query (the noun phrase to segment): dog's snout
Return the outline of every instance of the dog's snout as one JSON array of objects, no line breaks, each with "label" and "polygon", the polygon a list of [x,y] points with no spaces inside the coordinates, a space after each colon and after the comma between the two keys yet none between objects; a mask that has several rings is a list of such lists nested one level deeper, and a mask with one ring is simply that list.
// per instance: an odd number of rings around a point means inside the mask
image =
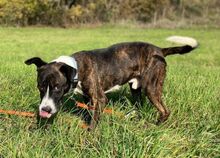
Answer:
[{"label": "dog's snout", "polygon": [[47,106],[45,108],[44,106],[41,110],[46,112],[51,113],[52,109],[51,107]]}]

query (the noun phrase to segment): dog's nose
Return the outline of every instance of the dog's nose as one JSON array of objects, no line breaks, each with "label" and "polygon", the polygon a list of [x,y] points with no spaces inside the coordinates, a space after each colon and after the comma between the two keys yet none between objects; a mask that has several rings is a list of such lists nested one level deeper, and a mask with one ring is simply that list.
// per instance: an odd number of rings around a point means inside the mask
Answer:
[{"label": "dog's nose", "polygon": [[44,107],[40,110],[50,113],[52,111],[51,107],[47,106],[45,107]]}]

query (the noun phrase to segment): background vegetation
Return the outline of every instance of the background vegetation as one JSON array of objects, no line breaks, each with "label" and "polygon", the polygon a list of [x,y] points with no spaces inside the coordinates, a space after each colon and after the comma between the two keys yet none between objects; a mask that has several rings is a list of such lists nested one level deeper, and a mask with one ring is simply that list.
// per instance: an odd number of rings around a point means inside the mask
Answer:
[{"label": "background vegetation", "polygon": [[216,27],[220,26],[220,0],[24,0],[0,0],[0,24],[5,25],[14,25],[19,26],[36,25],[69,26],[79,24],[94,24],[101,23],[136,22],[142,24],[150,24],[154,26],[167,27],[172,27],[198,25],[210,25]]},{"label": "background vegetation", "polygon": [[[177,29],[173,30],[169,29],[152,29],[106,26],[95,28],[79,28],[69,29],[47,28],[0,28],[0,53],[1,57],[0,64],[0,108],[4,109],[24,111],[36,111],[39,103],[39,94],[36,87],[36,70],[35,66],[26,66],[23,62],[27,59],[34,56],[41,56],[45,61],[50,61],[61,55],[68,55],[75,51],[106,47],[117,42],[128,41],[148,41],[162,47],[165,47],[173,45],[163,40],[170,35],[177,35],[192,36],[198,40],[201,45],[191,53],[182,56],[178,55],[172,56],[166,58],[168,64],[163,96],[165,103],[171,111],[171,115],[167,122],[159,126],[154,125],[157,117],[157,110],[149,104],[147,99],[141,111],[141,119],[127,119],[113,115],[103,115],[102,119],[95,131],[89,132],[79,127],[83,120],[73,115],[74,107],[73,103],[68,105],[73,109],[62,110],[52,126],[46,130],[40,128],[36,128],[36,120],[28,118],[13,116],[9,116],[0,114],[0,157],[7,158],[12,158],[16,157],[28,158],[32,157],[37,158],[83,157],[87,158],[102,157],[121,157],[125,158],[132,157],[141,157],[164,158],[177,157],[181,158],[190,157],[219,158],[220,154],[220,77],[220,57],[219,50],[220,32],[216,29]],[[130,102],[130,93],[126,85],[123,89],[108,96],[110,100],[108,107],[112,107],[118,112],[126,113],[133,108]]]}]

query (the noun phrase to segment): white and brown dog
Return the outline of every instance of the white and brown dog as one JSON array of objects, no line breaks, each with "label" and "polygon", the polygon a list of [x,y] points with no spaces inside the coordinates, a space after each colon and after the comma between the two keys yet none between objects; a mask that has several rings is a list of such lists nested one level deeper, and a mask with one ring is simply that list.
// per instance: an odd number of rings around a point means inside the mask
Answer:
[{"label": "white and brown dog", "polygon": [[184,54],[189,52],[198,46],[197,41],[193,38],[177,36],[171,36],[166,40],[178,43],[184,44],[184,46],[163,48],[160,48],[151,44],[140,42],[132,42],[115,44],[107,48],[84,51],[77,52],[70,56],[62,56],[55,60],[49,63],[47,63],[37,57],[32,58],[24,62],[28,65],[33,64],[37,65],[37,73],[38,75],[37,80],[41,98],[41,102],[39,108],[39,116],[42,118],[51,118],[60,108],[60,102],[62,97],[72,88],[76,88],[84,94],[89,97],[95,109],[89,128],[91,129],[95,127],[108,100],[105,93],[114,88],[129,83],[132,95],[139,100],[141,100],[141,96],[142,90],[149,99],[152,104],[156,107],[160,114],[158,123],[164,122],[168,117],[170,113],[162,101],[162,91],[166,70],[166,63],[165,58],[167,55],[178,54]]}]

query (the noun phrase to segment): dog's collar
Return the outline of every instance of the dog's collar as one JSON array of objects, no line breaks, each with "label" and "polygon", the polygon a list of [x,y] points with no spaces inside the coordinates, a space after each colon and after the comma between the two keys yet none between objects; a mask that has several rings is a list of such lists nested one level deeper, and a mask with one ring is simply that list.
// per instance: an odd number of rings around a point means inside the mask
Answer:
[{"label": "dog's collar", "polygon": [[74,57],[66,56],[60,56],[60,57],[52,61],[53,62],[59,62],[64,63],[69,66],[75,69],[76,70],[76,74],[73,74],[76,76],[72,76],[71,81],[71,82],[75,83],[78,82],[78,70],[77,63]]}]

